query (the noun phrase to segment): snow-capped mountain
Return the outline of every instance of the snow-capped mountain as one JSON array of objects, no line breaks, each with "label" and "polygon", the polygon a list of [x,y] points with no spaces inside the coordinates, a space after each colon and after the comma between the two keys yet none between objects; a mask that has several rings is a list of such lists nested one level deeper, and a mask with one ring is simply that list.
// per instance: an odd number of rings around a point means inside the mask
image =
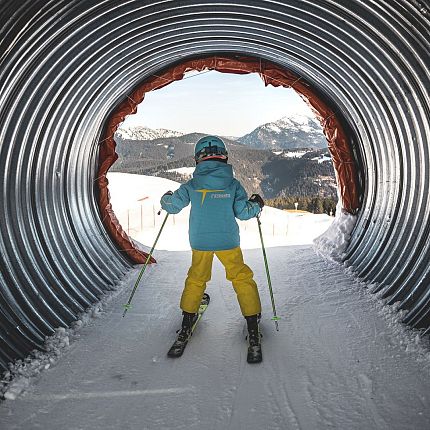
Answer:
[{"label": "snow-capped mountain", "polygon": [[115,136],[123,140],[143,140],[141,141],[163,138],[179,137],[184,135],[184,133],[166,129],[152,129],[147,127],[141,126],[120,126],[118,130],[116,131]]},{"label": "snow-capped mountain", "polygon": [[306,148],[313,148],[318,149],[327,147],[327,143],[322,131],[322,129],[318,121],[313,117],[305,115],[295,114],[297,115],[284,117],[276,121],[259,126],[250,133],[238,139],[238,142],[257,149],[283,149]]},{"label": "snow-capped mountain", "polygon": [[[230,140],[247,146],[253,149],[290,150],[299,148],[318,149],[322,149],[327,147],[327,143],[319,123],[314,117],[301,114],[297,114],[293,116],[286,116],[274,122],[264,124],[256,128],[250,133],[238,138],[224,137],[224,139]],[[122,140],[145,141],[152,141],[158,139],[166,139],[179,138],[186,143],[190,143],[190,137],[193,143],[205,134],[199,133],[193,133],[189,134],[167,129],[153,129],[142,126],[120,126],[116,133],[116,138]]]}]

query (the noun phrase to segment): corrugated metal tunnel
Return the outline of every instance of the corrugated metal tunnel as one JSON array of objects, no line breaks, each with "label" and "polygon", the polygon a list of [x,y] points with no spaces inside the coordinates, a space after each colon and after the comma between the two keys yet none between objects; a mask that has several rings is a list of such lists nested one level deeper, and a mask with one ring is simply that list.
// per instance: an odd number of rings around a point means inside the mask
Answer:
[{"label": "corrugated metal tunnel", "polygon": [[429,5],[417,0],[338,1],[269,0],[199,1],[37,0],[27,1],[3,0],[0,4],[0,227],[1,231],[0,252],[0,369],[7,369],[7,363],[43,345],[44,337],[53,333],[55,327],[70,325],[77,315],[115,285],[131,266],[116,248],[103,227],[96,201],[96,177],[100,141],[107,117],[140,82],[165,68],[188,58],[221,54],[242,54],[273,61],[302,77],[329,101],[350,132],[357,163],[364,185],[361,208],[346,259],[356,275],[384,290],[391,303],[400,301],[402,309],[408,309],[404,321],[412,326],[429,330],[430,320],[429,117],[430,113],[429,81],[430,21]]}]

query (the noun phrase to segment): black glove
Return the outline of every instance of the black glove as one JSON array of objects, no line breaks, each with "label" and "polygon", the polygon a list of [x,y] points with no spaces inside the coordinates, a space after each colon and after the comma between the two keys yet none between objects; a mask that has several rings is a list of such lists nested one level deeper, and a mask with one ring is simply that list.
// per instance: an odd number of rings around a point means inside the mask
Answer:
[{"label": "black glove", "polygon": [[253,194],[249,199],[250,202],[254,202],[259,204],[261,210],[264,206],[264,202],[261,196],[257,194]]},{"label": "black glove", "polygon": [[162,197],[167,196],[165,195],[170,195],[168,196],[173,195],[173,192],[169,190],[170,191],[166,191],[168,192],[164,193]]}]

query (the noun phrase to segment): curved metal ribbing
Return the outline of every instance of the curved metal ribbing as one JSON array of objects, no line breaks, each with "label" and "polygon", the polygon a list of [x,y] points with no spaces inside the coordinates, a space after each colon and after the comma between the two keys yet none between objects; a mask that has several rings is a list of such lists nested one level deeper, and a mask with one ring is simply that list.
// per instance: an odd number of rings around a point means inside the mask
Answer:
[{"label": "curved metal ribbing", "polygon": [[352,131],[359,163],[365,179],[363,204],[346,259],[357,275],[386,289],[385,294],[392,302],[402,300],[402,307],[410,310],[404,321],[425,329],[430,326],[429,155],[429,9],[423,2],[397,0],[293,1],[239,0],[215,2],[202,0],[144,2],[136,0],[73,0],[7,0],[0,3],[0,219],[1,240],[0,245],[0,369],[5,369],[8,362],[42,345],[44,336],[52,333],[54,328],[70,324],[80,312],[113,286],[130,267],[106,235],[98,215],[94,186],[99,140],[107,116],[139,82],[161,69],[187,58],[220,53],[239,53],[271,60],[302,76],[327,98]]}]

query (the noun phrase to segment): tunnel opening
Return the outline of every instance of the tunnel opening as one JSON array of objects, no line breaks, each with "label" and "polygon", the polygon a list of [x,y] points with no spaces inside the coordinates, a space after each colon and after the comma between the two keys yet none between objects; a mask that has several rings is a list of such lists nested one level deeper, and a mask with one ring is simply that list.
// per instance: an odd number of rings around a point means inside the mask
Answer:
[{"label": "tunnel opening", "polygon": [[[228,150],[228,163],[232,165],[235,177],[244,187],[249,197],[255,193],[262,195],[266,206],[261,219],[266,246],[301,244],[309,244],[326,230],[334,218],[338,194],[334,171],[322,128],[306,104],[293,90],[282,87],[265,86],[256,73],[238,75],[213,71],[194,72],[190,71],[183,79],[147,94],[134,115],[127,116],[115,135],[119,157],[108,173],[109,187],[113,209],[120,223],[132,239],[148,247],[154,243],[163,218],[157,215],[160,197],[167,189],[174,190],[192,178],[195,167],[193,152],[196,141],[205,135],[221,136]],[[169,218],[157,243],[156,250],[189,249],[189,241],[185,233],[188,226],[188,208]],[[238,220],[242,249],[259,246],[256,223]]]},{"label": "tunnel opening", "polygon": [[99,201],[105,227],[118,246],[121,251],[126,253],[134,262],[145,262],[147,257],[146,253],[139,250],[135,243],[120,224],[112,209],[108,197],[106,173],[118,158],[116,151],[115,132],[127,116],[137,112],[137,107],[144,99],[146,93],[162,88],[171,83],[183,79],[188,72],[217,71],[223,73],[245,74],[252,73],[258,74],[266,86],[270,85],[291,88],[304,100],[320,123],[326,138],[335,170],[341,209],[351,214],[357,214],[363,197],[363,175],[357,162],[358,152],[358,146],[353,145],[356,140],[351,128],[343,126],[346,122],[326,96],[319,93],[304,79],[283,67],[275,63],[256,57],[221,53],[216,55],[193,57],[175,64],[156,72],[142,83],[120,104],[107,121],[107,125],[100,153],[100,166],[98,174],[99,182]]}]

